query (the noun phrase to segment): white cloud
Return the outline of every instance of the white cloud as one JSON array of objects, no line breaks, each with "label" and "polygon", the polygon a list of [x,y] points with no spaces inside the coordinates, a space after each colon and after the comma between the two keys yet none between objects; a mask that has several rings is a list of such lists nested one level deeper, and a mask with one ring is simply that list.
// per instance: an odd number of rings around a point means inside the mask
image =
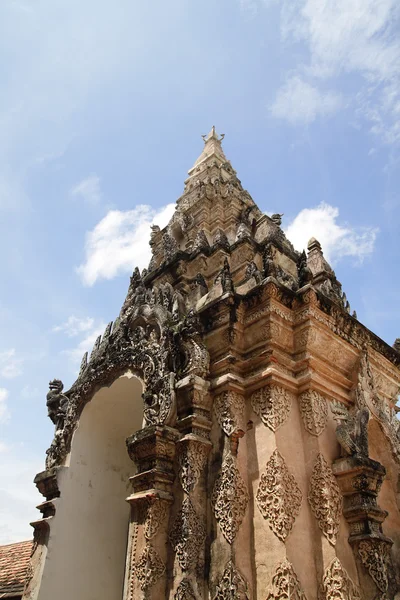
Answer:
[{"label": "white cloud", "polygon": [[106,327],[105,322],[101,322],[93,327],[92,331],[85,336],[77,345],[75,348],[64,351],[70,358],[75,365],[80,362],[85,352],[90,352],[98,336],[103,334]]},{"label": "white cloud", "polygon": [[53,327],[52,331],[56,333],[58,332],[62,332],[66,333],[68,337],[73,337],[88,331],[92,329],[94,325],[94,319],[89,317],[83,318],[78,318],[72,315],[66,321],[60,325]]},{"label": "white cloud", "polygon": [[0,353],[0,376],[5,378],[10,379],[14,378],[22,374],[22,364],[23,360],[21,358],[17,358],[15,349],[14,348]]},{"label": "white cloud", "polygon": [[337,111],[343,104],[342,99],[340,95],[329,91],[322,92],[315,87],[306,82],[298,76],[294,76],[289,78],[283,86],[278,92],[275,101],[270,110],[274,117],[285,119],[293,124],[308,124],[312,122],[319,116],[327,116]]},{"label": "white cloud", "polygon": [[[357,115],[370,121],[370,130],[385,142],[392,143],[400,141],[400,39],[398,32],[400,6],[397,0],[325,0],[281,0],[281,37],[287,42],[304,42],[310,57],[308,62],[299,62],[296,66],[295,76],[311,78],[313,87],[324,89],[323,81],[330,81],[330,87],[344,85],[340,76],[351,74],[357,89],[352,91],[352,102]],[[284,91],[278,90],[278,98]],[[282,116],[273,112],[277,116]]]},{"label": "white cloud", "polygon": [[147,205],[140,205],[129,211],[112,210],[97,224],[93,230],[87,233],[85,247],[86,261],[76,269],[85,285],[91,286],[100,279],[111,279],[122,273],[131,272],[134,266],[144,268],[148,264],[150,257],[149,239],[150,235],[150,225],[155,222],[162,228],[167,224],[173,213],[175,205],[169,204],[157,211]]},{"label": "white cloud", "polygon": [[30,522],[40,517],[36,507],[43,499],[33,483],[34,476],[44,468],[43,459],[33,458],[26,452],[21,452],[15,447],[9,447],[2,443],[7,460],[0,460],[0,544],[12,543],[32,538],[33,532]]},{"label": "white cloud", "polygon": [[89,317],[80,319],[72,315],[62,324],[53,328],[52,331],[56,333],[65,333],[69,338],[81,336],[81,340],[77,343],[75,347],[63,351],[63,354],[67,355],[72,361],[74,370],[86,351],[90,352],[98,336],[103,334],[107,324],[102,321],[95,321],[95,319]]},{"label": "white cloud", "polygon": [[9,394],[8,390],[4,388],[0,388],[0,424],[1,422],[5,422],[7,421],[9,417],[9,413],[7,403],[7,401]]},{"label": "white cloud", "polygon": [[314,237],[321,243],[324,254],[328,261],[334,263],[346,256],[354,257],[357,261],[361,261],[368,255],[372,253],[378,229],[370,227],[352,227],[347,224],[338,223],[339,209],[324,202],[315,208],[303,209],[288,226],[285,233],[296,249],[300,251],[307,248],[307,244],[310,238]]},{"label": "white cloud", "polygon": [[94,174],[81,181],[75,186],[71,189],[70,193],[72,197],[79,197],[89,204],[95,205],[99,203],[101,199],[100,178]]}]

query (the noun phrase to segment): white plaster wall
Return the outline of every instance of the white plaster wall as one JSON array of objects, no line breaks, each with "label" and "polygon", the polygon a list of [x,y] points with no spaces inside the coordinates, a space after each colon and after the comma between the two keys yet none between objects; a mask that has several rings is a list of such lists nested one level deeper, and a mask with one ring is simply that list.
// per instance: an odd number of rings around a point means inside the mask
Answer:
[{"label": "white plaster wall", "polygon": [[130,509],[125,499],[129,493],[129,477],[134,474],[134,464],[128,456],[125,441],[128,436],[141,428],[143,416],[141,393],[142,387],[141,381],[129,373],[114,382],[110,388],[102,388],[85,407],[73,439],[69,464],[60,475],[59,481],[61,496],[57,501],[56,515],[51,523],[48,551],[38,598],[45,600],[122,600],[126,548]]}]

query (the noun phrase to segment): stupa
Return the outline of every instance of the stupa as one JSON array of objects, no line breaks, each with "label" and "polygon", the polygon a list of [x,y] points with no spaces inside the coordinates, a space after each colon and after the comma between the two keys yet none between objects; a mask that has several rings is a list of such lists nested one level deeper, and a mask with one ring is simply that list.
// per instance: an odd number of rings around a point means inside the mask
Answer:
[{"label": "stupa", "polygon": [[190,170],[171,220],[165,228],[151,227],[151,264],[141,272],[135,268],[120,314],[97,340],[89,357],[85,353],[77,380],[67,392],[59,379],[51,382],[47,400],[49,416],[55,424],[55,435],[47,454],[45,470],[34,479],[45,500],[39,507],[42,517],[34,523],[34,545],[24,599],[55,600],[267,600],[370,600],[399,598],[400,583],[400,517],[399,506],[400,430],[395,406],[400,385],[400,344],[391,347],[359,322],[317,240],[310,240],[307,253],[297,253],[281,228],[281,214],[264,215],[239,180],[222,147],[214,126],[205,138],[203,151]]}]

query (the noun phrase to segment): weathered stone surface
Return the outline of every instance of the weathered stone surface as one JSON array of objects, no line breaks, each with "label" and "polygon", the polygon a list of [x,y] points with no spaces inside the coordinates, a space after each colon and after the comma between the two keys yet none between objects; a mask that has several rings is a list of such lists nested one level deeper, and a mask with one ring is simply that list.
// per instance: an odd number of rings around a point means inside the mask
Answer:
[{"label": "weathered stone surface", "polygon": [[[134,269],[121,312],[83,357],[77,381],[65,392],[61,380],[52,380],[46,402],[56,432],[46,458],[46,470],[34,480],[46,500],[38,507],[43,517],[34,523],[36,545],[24,600],[71,600],[122,598],[126,600],[194,600],[307,599],[344,600],[393,600],[400,591],[399,513],[397,479],[400,462],[400,426],[395,406],[400,385],[400,353],[366,329],[350,311],[350,304],[317,239],[309,240],[308,254],[296,252],[281,228],[281,212],[270,217],[259,210],[225,155],[215,127],[204,138],[204,150],[189,172],[172,218],[164,229],[152,225],[150,243],[152,255],[148,269]],[[117,393],[115,386],[127,379],[136,384]]]}]

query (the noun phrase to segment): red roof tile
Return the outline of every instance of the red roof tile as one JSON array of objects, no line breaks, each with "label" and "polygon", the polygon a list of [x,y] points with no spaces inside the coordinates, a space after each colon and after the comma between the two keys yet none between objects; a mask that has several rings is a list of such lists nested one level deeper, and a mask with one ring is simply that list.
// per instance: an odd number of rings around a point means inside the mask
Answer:
[{"label": "red roof tile", "polygon": [[1,546],[0,547],[0,598],[11,598],[20,595],[23,591],[26,573],[29,564],[29,560],[32,548],[32,540]]}]

